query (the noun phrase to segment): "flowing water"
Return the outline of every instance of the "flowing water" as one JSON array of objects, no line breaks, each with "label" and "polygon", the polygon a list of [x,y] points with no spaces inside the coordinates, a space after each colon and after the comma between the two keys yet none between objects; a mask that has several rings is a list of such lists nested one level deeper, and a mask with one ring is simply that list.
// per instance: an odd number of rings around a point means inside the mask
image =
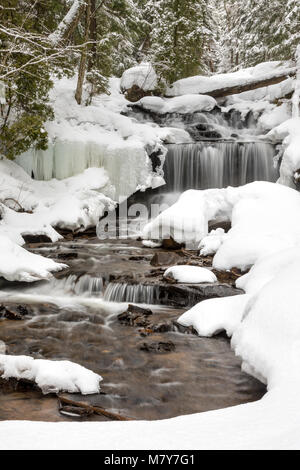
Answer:
[{"label": "flowing water", "polygon": [[[78,241],[33,247],[34,251],[55,258],[61,253],[74,254],[74,259],[68,260],[69,270],[59,275],[55,281],[38,283],[32,286],[17,283],[13,285],[2,282],[0,302],[6,303],[10,301],[30,305],[32,313],[25,321],[0,320],[0,337],[7,344],[9,354],[23,354],[38,358],[74,361],[102,375],[103,379],[102,394],[83,398],[90,403],[135,419],[157,419],[227,407],[259,399],[265,392],[265,386],[241,371],[240,361],[234,354],[227,339],[222,336],[206,339],[174,330],[163,332],[150,332],[143,328],[130,327],[119,322],[118,315],[127,309],[127,303],[107,303],[104,299],[117,300],[126,297],[128,302],[152,302],[154,293],[146,286],[140,285],[137,290],[130,290],[125,282],[111,282],[124,272],[138,279],[151,273],[150,261],[153,252],[143,247],[140,242],[130,240],[101,243],[95,240]],[[49,397],[43,398],[35,391],[17,391],[0,394],[0,419],[43,419],[49,421],[77,419],[59,415],[56,399]],[[176,321],[184,309],[157,306],[150,306],[153,313],[151,320],[156,326]],[[175,349],[164,353],[146,351],[144,346],[161,343],[173,342]],[[94,417],[84,419],[103,419]]]}]

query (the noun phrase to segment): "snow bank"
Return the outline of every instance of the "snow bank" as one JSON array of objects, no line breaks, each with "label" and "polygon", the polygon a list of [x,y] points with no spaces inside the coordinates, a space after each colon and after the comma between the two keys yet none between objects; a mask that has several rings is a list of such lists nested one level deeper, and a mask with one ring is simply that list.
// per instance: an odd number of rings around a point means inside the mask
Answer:
[{"label": "snow bank", "polygon": [[210,237],[204,240],[208,233],[208,222],[219,217],[232,222],[232,229],[225,235],[219,234],[215,240],[217,250],[212,264],[216,269],[225,270],[235,267],[245,270],[249,268],[263,255],[274,253],[286,248],[295,246],[300,240],[300,227],[296,215],[300,210],[300,193],[284,186],[267,182],[255,182],[238,188],[214,189],[201,191],[193,190],[185,191],[175,204],[163,212],[155,219],[145,226],[143,234],[144,239],[163,240],[171,237],[179,243],[185,243],[190,247],[197,247],[202,239],[201,248],[203,254],[211,251]]},{"label": "snow bank", "polygon": [[182,325],[188,327],[192,326],[197,331],[200,336],[210,337],[219,333],[225,330],[228,336],[231,336],[237,327],[241,322],[245,307],[250,297],[247,295],[239,295],[231,297],[206,300],[196,305],[191,309],[184,313],[177,321]]},{"label": "snow bank", "polygon": [[167,90],[166,95],[170,97],[188,94],[207,94],[214,90],[236,86],[250,84],[260,79],[263,80],[273,77],[277,74],[279,75],[285,72],[287,73],[296,71],[292,68],[289,63],[275,62],[266,62],[250,68],[242,69],[236,72],[224,74],[220,74],[209,77],[205,76],[196,76],[183,79],[175,82]]},{"label": "snow bank", "polygon": [[280,168],[280,177],[278,181],[280,183],[290,187],[295,188],[295,179],[298,183],[300,179],[300,118],[293,118],[284,122],[270,131],[267,135],[267,138],[274,140],[283,140],[283,149],[284,149],[282,161]]},{"label": "snow bank", "polygon": [[121,80],[121,89],[125,91],[131,89],[135,85],[145,91],[153,91],[157,86],[158,81],[156,73],[151,63],[145,62],[126,70],[123,74]]},{"label": "snow bank", "polygon": [[164,277],[171,278],[177,281],[177,282],[194,284],[201,283],[214,283],[218,281],[214,273],[208,269],[196,266],[183,265],[181,266],[174,266],[167,269],[164,274]]},{"label": "snow bank", "polygon": [[9,281],[16,281],[31,282],[44,279],[50,279],[52,276],[51,272],[59,271],[68,266],[54,262],[53,260],[36,255],[27,251],[13,242],[7,236],[0,235],[0,275]]},{"label": "snow bank", "polygon": [[90,394],[99,393],[100,389],[99,382],[103,379],[99,375],[77,364],[67,361],[55,361],[35,359],[28,356],[12,356],[0,354],[0,371],[2,378],[7,379],[12,378],[29,380],[35,382],[38,387],[42,390],[44,394],[55,393],[62,391],[72,393],[80,393],[84,395]]},{"label": "snow bank", "polygon": [[143,98],[134,104],[141,107],[143,109],[151,111],[155,113],[161,114],[174,113],[184,114],[205,111],[211,111],[217,104],[216,100],[210,96],[204,95],[196,95],[189,94],[173,98],[163,98],[151,96]]}]

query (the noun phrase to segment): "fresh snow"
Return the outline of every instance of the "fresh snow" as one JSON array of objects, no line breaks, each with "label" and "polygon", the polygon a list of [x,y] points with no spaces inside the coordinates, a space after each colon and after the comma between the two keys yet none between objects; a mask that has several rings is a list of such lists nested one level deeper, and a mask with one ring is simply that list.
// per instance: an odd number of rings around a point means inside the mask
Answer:
[{"label": "fresh snow", "polygon": [[122,76],[121,81],[121,89],[125,91],[131,89],[135,85],[146,92],[155,90],[158,82],[156,73],[151,63],[146,62],[142,62],[142,63],[129,69],[125,70]]},{"label": "fresh snow", "polygon": [[99,393],[100,388],[99,384],[102,379],[99,375],[77,364],[67,361],[57,361],[34,359],[28,356],[13,356],[0,354],[0,369],[1,377],[5,379],[13,378],[29,380],[35,382],[38,387],[42,390],[44,394],[55,393],[62,391],[72,393],[80,393],[84,395],[90,394]]},{"label": "fresh snow", "polygon": [[300,227],[296,220],[296,215],[300,210],[300,194],[288,187],[273,183],[265,182],[256,182],[237,188],[228,187],[224,189],[190,190],[183,193],[175,204],[166,210],[144,227],[143,238],[157,240],[167,239],[171,237],[179,243],[185,242],[188,247],[195,248],[201,243],[201,248],[203,255],[212,251],[210,236],[204,240],[208,233],[208,222],[219,217],[225,220],[231,220],[233,228],[225,235],[219,232],[215,241],[217,250],[212,264],[216,269],[225,270],[235,267],[244,270],[248,269],[263,255],[275,253],[285,248],[292,247],[300,243]]},{"label": "fresh snow", "polygon": [[196,266],[181,265],[179,266],[174,266],[167,269],[164,274],[164,277],[173,279],[181,283],[188,283],[192,284],[203,283],[214,283],[218,281],[214,273],[208,269]]},{"label": "fresh snow", "polygon": [[215,106],[217,106],[217,103],[215,99],[209,96],[205,95],[201,95],[185,94],[187,95],[171,98],[163,98],[151,96],[142,98],[137,102],[133,105],[137,105],[146,110],[151,111],[155,113],[161,114],[174,113],[183,114],[199,112],[204,111],[212,111]]},{"label": "fresh snow", "polygon": [[188,94],[206,94],[218,89],[249,84],[258,80],[262,80],[286,73],[296,72],[294,67],[290,67],[288,63],[275,62],[266,62],[250,68],[242,69],[236,72],[214,75],[210,77],[200,75],[179,80],[171,85],[165,94],[170,97]]}]

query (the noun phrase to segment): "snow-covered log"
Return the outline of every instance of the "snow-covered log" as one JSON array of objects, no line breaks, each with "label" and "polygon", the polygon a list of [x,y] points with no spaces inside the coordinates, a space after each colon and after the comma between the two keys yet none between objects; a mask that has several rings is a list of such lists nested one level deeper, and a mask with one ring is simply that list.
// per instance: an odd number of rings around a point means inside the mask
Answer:
[{"label": "snow-covered log", "polygon": [[84,9],[85,4],[85,0],[73,0],[72,5],[68,12],[63,19],[59,24],[57,28],[54,32],[50,34],[48,38],[53,45],[57,45],[64,39],[69,36],[76,26]]}]

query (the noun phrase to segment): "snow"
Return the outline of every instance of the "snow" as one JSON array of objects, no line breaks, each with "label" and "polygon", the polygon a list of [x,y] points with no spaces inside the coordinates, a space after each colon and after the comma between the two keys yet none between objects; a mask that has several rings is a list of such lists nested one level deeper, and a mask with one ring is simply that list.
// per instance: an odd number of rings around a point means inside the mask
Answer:
[{"label": "snow", "polygon": [[65,32],[69,25],[73,22],[77,15],[80,7],[84,3],[83,0],[72,0],[72,5],[68,12],[64,18],[60,23],[55,31],[48,36],[49,41],[54,45],[56,45],[63,39],[64,35]]},{"label": "snow", "polygon": [[13,356],[0,354],[0,371],[2,378],[7,379],[12,378],[29,380],[35,382],[38,387],[42,390],[44,394],[53,393],[57,393],[61,391],[72,393],[80,393],[84,395],[90,394],[99,393],[100,389],[99,382],[103,379],[99,375],[77,364],[67,361],[57,361],[34,359],[28,356]]},{"label": "snow", "polygon": [[16,244],[7,237],[0,234],[0,275],[9,281],[16,281],[31,282],[44,279],[50,279],[52,276],[51,272],[55,271],[59,271],[66,267],[66,265],[54,262],[53,260],[39,256],[29,252]]},{"label": "snow", "polygon": [[254,67],[238,70],[240,71],[224,74],[219,74],[209,77],[200,75],[179,80],[171,85],[166,94],[168,97],[177,96],[188,94],[206,94],[218,89],[242,85],[250,84],[259,80],[264,80],[278,75],[279,76],[285,73],[287,74],[295,72],[295,68],[288,66],[290,64],[275,61],[273,62],[265,62]]},{"label": "snow", "polygon": [[196,266],[181,265],[179,266],[174,266],[167,269],[164,274],[164,278],[171,278],[181,283],[188,283],[192,284],[205,283],[214,283],[218,281],[214,273],[208,269]]},{"label": "snow", "polygon": [[219,232],[215,240],[217,251],[212,264],[216,269],[225,270],[235,267],[244,270],[248,269],[263,255],[274,253],[286,248],[295,246],[300,240],[300,226],[296,221],[296,215],[300,209],[300,194],[285,186],[267,182],[256,182],[237,188],[213,189],[201,191],[191,190],[184,192],[176,203],[144,227],[143,238],[158,240],[166,239],[171,237],[179,243],[186,243],[188,247],[195,248],[201,243],[201,249],[203,254],[212,250],[210,236],[206,239],[208,232],[208,222],[219,217],[232,222],[232,229],[225,235]]},{"label": "snow", "polygon": [[105,94],[94,97],[91,106],[78,105],[74,97],[74,91],[76,87],[76,76],[55,81],[55,84],[50,96],[55,115],[55,119],[46,123],[45,128],[48,133],[49,141],[48,149],[44,151],[31,149],[16,158],[16,162],[23,167],[28,174],[40,180],[63,179],[82,173],[86,169],[92,167],[98,167],[106,169],[109,180],[110,192],[105,194],[116,200],[127,198],[139,189],[151,188],[159,175],[153,172],[149,154],[159,150],[165,155],[164,143],[178,143],[191,141],[189,134],[182,129],[162,128],[154,125],[138,122],[119,113],[127,109],[128,102],[120,92],[120,81],[116,79],[110,79],[110,95]]},{"label": "snow", "polygon": [[210,299],[206,300],[196,305],[191,309],[184,313],[177,321],[182,325],[188,327],[192,326],[200,336],[210,337],[225,330],[228,336],[232,336],[233,333],[242,320],[243,313],[250,296],[246,295],[238,295],[233,297]]},{"label": "snow", "polygon": [[139,106],[143,109],[151,111],[159,114],[176,113],[183,114],[199,112],[204,111],[212,111],[215,106],[217,106],[217,103],[215,99],[209,96],[205,95],[200,95],[186,94],[186,95],[173,98],[167,98],[153,97],[151,96],[143,98],[134,104]]},{"label": "snow", "polygon": [[131,89],[135,85],[141,89],[145,91],[153,91],[157,86],[158,81],[156,73],[151,63],[146,62],[142,62],[142,63],[129,69],[125,70],[122,76],[121,81],[121,89],[125,91]]},{"label": "snow", "polygon": [[5,105],[6,103],[6,94],[5,90],[6,92],[5,83],[1,81],[0,82],[0,105]]}]

